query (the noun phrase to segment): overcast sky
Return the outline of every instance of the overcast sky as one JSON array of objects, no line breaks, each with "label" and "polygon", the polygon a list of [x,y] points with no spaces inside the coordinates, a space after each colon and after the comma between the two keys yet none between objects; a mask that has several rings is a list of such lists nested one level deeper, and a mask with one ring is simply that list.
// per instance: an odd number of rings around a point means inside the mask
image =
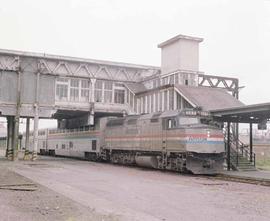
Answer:
[{"label": "overcast sky", "polygon": [[240,79],[240,84],[246,87],[240,92],[240,99],[247,104],[266,102],[270,102],[270,0],[158,0],[42,0],[0,0],[0,48],[21,50],[106,60],[160,66],[161,55],[157,44],[178,34],[190,35],[205,38],[200,47],[200,70],[208,74],[236,77]]}]

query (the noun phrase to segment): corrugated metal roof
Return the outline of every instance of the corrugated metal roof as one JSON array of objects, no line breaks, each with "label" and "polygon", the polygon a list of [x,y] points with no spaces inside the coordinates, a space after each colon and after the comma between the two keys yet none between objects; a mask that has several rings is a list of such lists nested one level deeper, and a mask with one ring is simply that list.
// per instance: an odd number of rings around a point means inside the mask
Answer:
[{"label": "corrugated metal roof", "polygon": [[244,106],[244,104],[235,98],[225,90],[224,89],[205,87],[197,87],[181,85],[175,85],[176,88],[182,96],[194,106],[196,107],[200,107],[204,110],[207,111],[226,108],[240,107]]},{"label": "corrugated metal roof", "polygon": [[138,93],[148,90],[147,89],[142,83],[125,83],[124,85],[135,94]]}]

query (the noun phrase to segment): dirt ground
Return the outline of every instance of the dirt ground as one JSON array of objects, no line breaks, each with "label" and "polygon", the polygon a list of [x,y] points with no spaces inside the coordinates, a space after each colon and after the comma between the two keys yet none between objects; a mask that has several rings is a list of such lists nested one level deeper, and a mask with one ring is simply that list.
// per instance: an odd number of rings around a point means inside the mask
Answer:
[{"label": "dirt ground", "polygon": [[[11,183],[16,182],[27,182],[36,183],[37,191],[20,191],[0,190],[0,213],[5,215],[0,217],[0,220],[90,220],[94,220],[144,221],[192,221],[196,220],[205,221],[237,221],[241,220],[250,221],[270,221],[270,187],[209,179],[202,177],[192,177],[174,173],[97,163],[59,158],[50,158],[46,157],[34,162],[13,162],[0,161],[1,175],[0,180]],[[11,177],[15,177],[13,182]]]},{"label": "dirt ground", "polygon": [[117,218],[109,215],[102,215],[97,213],[92,209],[82,205],[66,197],[32,181],[10,170],[6,166],[0,165],[0,189],[0,200],[0,220],[3,221],[58,221],[86,221],[90,220],[97,221],[117,220]]}]

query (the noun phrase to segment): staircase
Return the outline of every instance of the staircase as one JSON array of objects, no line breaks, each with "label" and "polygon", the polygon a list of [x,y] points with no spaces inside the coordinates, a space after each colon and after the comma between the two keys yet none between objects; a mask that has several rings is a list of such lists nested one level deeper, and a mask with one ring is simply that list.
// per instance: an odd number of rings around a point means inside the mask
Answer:
[{"label": "staircase", "polygon": [[[250,153],[250,149],[248,145],[246,145],[243,143],[238,139],[238,140],[234,137],[232,133],[230,135],[230,161],[231,167],[233,170],[242,171],[256,171],[256,156],[254,152]],[[227,131],[225,131],[225,141],[226,153],[227,151],[228,142],[227,139]]]}]

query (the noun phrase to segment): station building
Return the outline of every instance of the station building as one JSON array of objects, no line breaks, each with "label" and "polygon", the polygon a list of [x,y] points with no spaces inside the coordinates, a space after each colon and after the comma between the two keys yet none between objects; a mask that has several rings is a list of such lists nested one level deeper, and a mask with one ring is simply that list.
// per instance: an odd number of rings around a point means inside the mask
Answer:
[{"label": "station building", "polygon": [[[206,74],[199,70],[199,44],[204,40],[201,38],[182,35],[178,35],[158,45],[161,50],[161,66],[158,67],[89,59],[7,50],[0,49],[0,115],[8,118],[9,135],[14,133],[13,140],[17,137],[20,118],[27,118],[27,125],[30,118],[34,118],[34,146],[37,146],[38,119],[43,118],[51,118],[58,119],[58,128],[75,128],[94,124],[96,118],[103,116],[120,116],[134,114],[142,114],[154,112],[187,108],[196,108],[207,111],[231,107],[240,107],[244,105],[238,100],[238,90],[239,84],[238,79]],[[15,140],[11,143],[19,142]]]}]

